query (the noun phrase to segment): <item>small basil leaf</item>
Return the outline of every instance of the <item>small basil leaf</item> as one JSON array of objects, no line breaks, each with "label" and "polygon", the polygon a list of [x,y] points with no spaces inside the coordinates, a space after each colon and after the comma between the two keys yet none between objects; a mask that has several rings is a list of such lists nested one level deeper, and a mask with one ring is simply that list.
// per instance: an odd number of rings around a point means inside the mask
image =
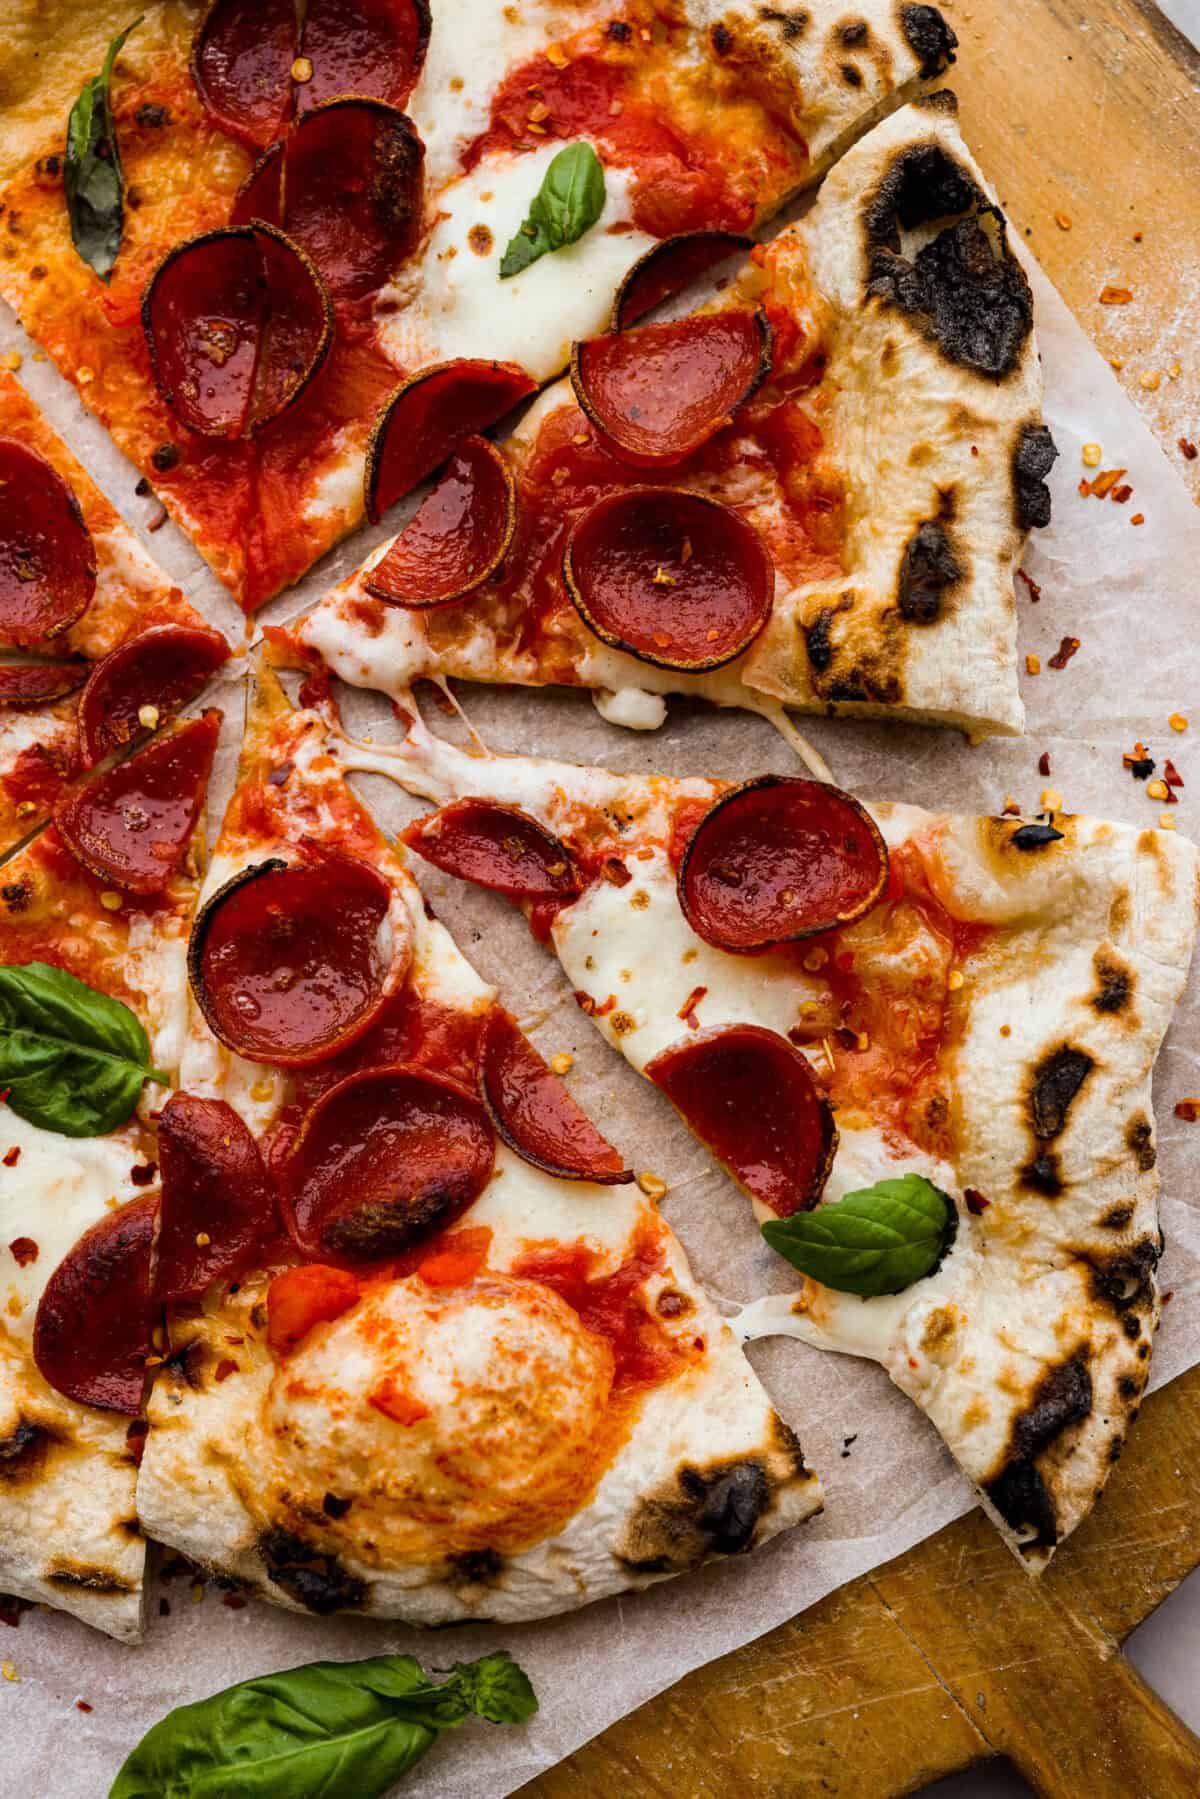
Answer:
[{"label": "small basil leaf", "polygon": [[881,1181],[812,1210],[763,1224],[763,1238],[797,1269],[831,1289],[867,1297],[900,1292],[935,1270],[950,1247],[957,1232],[957,1211],[951,1198],[921,1175],[912,1173]]},{"label": "small basil leaf", "polygon": [[455,1668],[445,1685],[433,1685],[413,1656],[382,1656],[359,1661],[313,1663],[243,1682],[196,1703],[177,1708],[150,1729],[123,1764],[108,1799],[294,1799],[375,1799],[413,1766],[446,1728],[454,1728],[474,1711],[497,1722],[521,1721],[537,1709],[528,1680],[503,1652]]},{"label": "small basil leaf", "polygon": [[538,193],[531,202],[527,218],[508,245],[500,267],[501,280],[516,274],[545,255],[578,241],[598,220],[604,208],[606,193],[603,166],[589,142],[579,141],[564,147],[550,163]]},{"label": "small basil leaf", "polygon": [[111,76],[116,59],[132,31],[143,22],[141,16],[111,41],[100,74],[86,82],[69,115],[64,170],[64,184],[72,240],[77,253],[105,282],[110,279],[120,246],[124,221],[124,185],[110,99]]},{"label": "small basil leaf", "polygon": [[147,1078],[168,1085],[168,1076],[149,1066],[149,1044],[146,1032],[130,1008],[54,966],[37,963],[0,966],[0,1089],[7,1089],[7,1104],[17,1115],[42,1128],[71,1137],[103,1136],[127,1121],[135,1108]]}]

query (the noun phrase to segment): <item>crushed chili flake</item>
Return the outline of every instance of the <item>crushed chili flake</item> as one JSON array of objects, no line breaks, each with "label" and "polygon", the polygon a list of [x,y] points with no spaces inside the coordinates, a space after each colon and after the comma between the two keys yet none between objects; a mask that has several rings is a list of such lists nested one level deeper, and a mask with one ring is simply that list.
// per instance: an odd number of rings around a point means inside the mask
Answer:
[{"label": "crushed chili flake", "polygon": [[214,1373],[214,1381],[222,1382],[234,1373],[238,1372],[239,1364],[231,1358],[222,1358],[217,1364]]},{"label": "crushed chili flake", "polygon": [[0,1624],[13,1628],[18,1628],[21,1615],[32,1607],[33,1603],[17,1596],[4,1594],[0,1596]]},{"label": "crushed chili flake", "polygon": [[1185,437],[1179,437],[1178,446],[1186,460],[1195,460],[1200,451],[1194,442]]},{"label": "crushed chili flake", "polygon": [[1163,777],[1169,788],[1182,788],[1185,784],[1183,777],[1181,776],[1170,758],[1166,758],[1163,767]]},{"label": "crushed chili flake", "polygon": [[1018,576],[1028,588],[1031,600],[1034,604],[1040,602],[1042,595],[1042,587],[1023,569],[1018,569]]},{"label": "crushed chili flake", "polygon": [[1133,526],[1139,526],[1145,523],[1145,515],[1140,512],[1131,515],[1129,522]]},{"label": "crushed chili flake", "polygon": [[603,1017],[613,1010],[616,1004],[616,994],[610,994],[601,1004],[593,1003],[591,1015],[597,1017]]},{"label": "crushed chili flake", "polygon": [[1154,772],[1157,764],[1150,755],[1146,745],[1138,740],[1131,751],[1123,755],[1123,766],[1128,769],[1135,780],[1147,780]]},{"label": "crushed chili flake", "polygon": [[16,1166],[20,1158],[21,1153],[21,1149],[19,1145],[15,1145],[7,1150],[2,1159],[3,1165],[10,1168]]},{"label": "crushed chili flake", "polygon": [[1175,1116],[1187,1122],[1197,1122],[1200,1118],[1200,1098],[1194,1097],[1187,1097],[1176,1103],[1174,1107]]},{"label": "crushed chili flake", "polygon": [[573,995],[576,1004],[589,1016],[594,1015],[595,1011],[595,1001],[587,993],[580,990],[574,990]]},{"label": "crushed chili flake", "polygon": [[1043,777],[1049,777],[1051,773],[1051,761],[1049,752],[1045,751],[1039,756],[1038,765],[1038,772]]},{"label": "crushed chili flake", "polygon": [[75,1708],[82,1713],[91,1713],[94,1708],[89,1702],[81,1699],[75,1701]]},{"label": "crushed chili flake", "polygon": [[1079,484],[1080,497],[1094,497],[1102,499],[1107,497],[1128,471],[1124,466],[1101,470],[1091,481],[1081,480]]},{"label": "crushed chili flake", "polygon": [[1048,659],[1048,666],[1059,671],[1065,668],[1081,646],[1081,640],[1074,637],[1064,636],[1061,641],[1059,649]]},{"label": "crushed chili flake", "polygon": [[24,1267],[37,1261],[39,1251],[39,1246],[35,1240],[27,1236],[20,1236],[9,1244],[10,1251],[20,1267]]},{"label": "crushed chili flake", "polygon": [[135,1165],[130,1172],[130,1180],[136,1186],[145,1186],[152,1183],[157,1173],[157,1165],[154,1161],[145,1164]]},{"label": "crushed chili flake", "polygon": [[1105,284],[1099,295],[1099,303],[1103,305],[1122,305],[1129,304],[1133,299],[1132,289],[1112,284]]},{"label": "crushed chili flake", "polygon": [[605,860],[601,871],[603,879],[607,882],[619,888],[629,884],[633,878],[632,874],[621,859],[616,857],[610,857]]},{"label": "crushed chili flake", "polygon": [[964,1199],[969,1213],[973,1216],[980,1216],[992,1204],[977,1188],[967,1187],[964,1191]]},{"label": "crushed chili flake", "polygon": [[1001,816],[1007,816],[1016,817],[1021,815],[1021,807],[1019,801],[1012,795],[1006,797],[1001,812]]},{"label": "crushed chili flake", "polygon": [[700,1002],[708,993],[708,988],[704,985],[697,985],[691,992],[677,1014],[680,1019],[687,1023],[689,1029],[695,1030],[699,1029],[699,1022],[695,1009]]},{"label": "crushed chili flake", "polygon": [[1122,484],[1113,489],[1110,497],[1114,503],[1125,504],[1131,496],[1133,490],[1130,484]]}]

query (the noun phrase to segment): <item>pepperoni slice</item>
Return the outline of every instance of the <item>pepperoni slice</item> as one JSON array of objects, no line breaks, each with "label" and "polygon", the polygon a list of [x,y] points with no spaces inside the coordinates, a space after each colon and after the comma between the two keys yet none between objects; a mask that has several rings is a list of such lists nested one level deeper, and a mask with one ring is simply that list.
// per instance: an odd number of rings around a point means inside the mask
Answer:
[{"label": "pepperoni slice", "polygon": [[355,1263],[393,1256],[457,1220],[481,1193],[493,1174],[495,1136],[481,1100],[447,1078],[405,1065],[355,1073],[328,1090],[309,1112],[282,1167],[284,1216],[294,1241],[308,1258]]},{"label": "pepperoni slice", "polygon": [[259,1262],[278,1225],[274,1193],[256,1141],[238,1113],[225,1102],[177,1092],[170,1097],[158,1120],[159,1167],[162,1187],[154,1280],[155,1296],[164,1303],[199,1298],[214,1281],[234,1279]]},{"label": "pepperoni slice", "polygon": [[80,1238],[51,1275],[37,1308],[33,1341],[34,1360],[45,1381],[58,1392],[82,1403],[131,1415],[140,1410],[145,1380],[145,1361],[150,1352],[153,1311],[150,1290],[150,1262],[159,1198],[153,1193],[106,1214]]},{"label": "pepperoni slice", "polygon": [[303,860],[274,857],[243,870],[213,895],[196,920],[189,949],[189,969],[194,993],[213,1034],[248,1059],[294,1068],[330,1058],[361,1038],[405,979],[411,958],[411,934],[404,914],[391,907],[391,887],[370,864],[346,853],[307,847]]},{"label": "pepperoni slice", "polygon": [[441,870],[517,901],[567,900],[581,891],[581,881],[566,847],[534,819],[517,808],[468,797],[454,802],[431,815],[414,821],[401,835],[403,842]]},{"label": "pepperoni slice", "polygon": [[687,1124],[747,1192],[781,1218],[816,1205],[829,1174],[838,1139],[829,1102],[819,1091],[807,1059],[782,1036],[759,1026],[740,1024],[703,1031],[661,1053],[646,1064],[645,1073],[665,1094]]},{"label": "pepperoni slice", "polygon": [[454,453],[440,481],[365,580],[367,591],[388,603],[411,608],[439,606],[466,597],[494,574],[512,545],[517,509],[515,481],[506,460],[493,444],[481,437],[470,437]]},{"label": "pepperoni slice", "polygon": [[537,383],[517,364],[461,358],[427,368],[404,383],[388,401],[375,422],[369,443],[365,476],[365,507],[370,522],[378,522],[391,506],[436,469],[466,437],[483,432],[534,391]]},{"label": "pepperoni slice", "polygon": [[66,696],[84,683],[88,674],[88,664],[80,658],[56,663],[0,664],[0,707],[22,708],[52,703]]},{"label": "pepperoni slice", "polygon": [[77,860],[99,878],[130,893],[149,894],[163,891],[181,864],[193,836],[205,797],[223,715],[209,710],[198,718],[176,723],[127,760],[108,771],[90,776],[67,791],[54,807],[54,819],[61,837]]},{"label": "pepperoni slice", "polygon": [[[228,659],[231,651],[221,632],[205,627],[163,623],[124,641],[94,666],[77,706],[83,764],[88,768],[174,714],[198,694],[208,680]],[[157,715],[144,725],[140,715],[148,705]]]},{"label": "pepperoni slice", "polygon": [[235,200],[230,224],[243,226],[258,218],[279,228],[309,256],[335,299],[355,300],[376,291],[414,249],[421,227],[424,150],[420,137],[404,114],[378,100],[338,99],[306,115],[284,143],[275,145],[262,157]]},{"label": "pepperoni slice", "polygon": [[580,404],[595,425],[629,462],[639,465],[671,465],[684,459],[722,427],[765,378],[771,366],[771,333],[765,312],[733,308],[611,334],[572,346],[571,381]]},{"label": "pepperoni slice", "polygon": [[580,517],[568,539],[563,558],[564,581],[577,611],[591,630],[605,642],[657,667],[696,671],[717,668],[739,656],[765,627],[772,609],[775,571],[759,533],[733,510],[702,496],[670,488],[636,488],[607,495]]},{"label": "pepperoni slice", "polygon": [[296,401],[326,358],[333,339],[332,300],[307,255],[272,225],[261,223],[206,233],[177,246],[159,265],[142,296],[142,316],[154,377],[162,397],[186,427],[209,436],[236,440],[260,429]]},{"label": "pepperoni slice", "polygon": [[62,633],[86,611],[94,594],[97,564],[92,539],[76,497],[68,485],[43,457],[15,440],[0,437],[0,644],[28,649]]},{"label": "pepperoni slice", "polygon": [[692,929],[710,945],[736,953],[750,953],[777,942],[806,938],[862,917],[880,899],[888,878],[887,847],[872,817],[855,798],[828,783],[767,775],[726,792],[708,810],[690,838],[676,877],[680,904]]},{"label": "pepperoni slice", "polygon": [[219,126],[251,146],[264,147],[282,134],[293,115],[294,104],[292,66],[299,52],[299,25],[296,0],[213,0],[202,20],[192,44],[191,69],[194,84],[208,112]]},{"label": "pepperoni slice", "polygon": [[670,296],[680,291],[717,264],[739,251],[752,248],[753,239],[728,230],[699,230],[674,235],[660,240],[641,256],[628,271],[617,291],[613,314],[613,331],[623,331]]},{"label": "pepperoni slice", "polygon": [[482,1095],[493,1123],[504,1142],[527,1162],[559,1178],[620,1185],[634,1180],[633,1172],[625,1169],[617,1151],[604,1139],[508,1013],[498,1007],[490,1013],[484,1035],[480,1077]]},{"label": "pepperoni slice", "polygon": [[313,69],[311,80],[299,87],[297,98],[302,112],[339,95],[366,96],[401,108],[407,100],[423,67],[430,37],[431,17],[428,0],[306,0],[301,49]]}]

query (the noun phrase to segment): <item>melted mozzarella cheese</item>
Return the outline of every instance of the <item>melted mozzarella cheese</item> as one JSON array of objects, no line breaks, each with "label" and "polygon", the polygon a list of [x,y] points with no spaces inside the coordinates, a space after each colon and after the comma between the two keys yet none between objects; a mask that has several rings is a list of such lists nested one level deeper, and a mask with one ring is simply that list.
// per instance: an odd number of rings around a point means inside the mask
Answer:
[{"label": "melted mozzarella cheese", "polygon": [[514,277],[501,281],[498,270],[509,241],[518,231],[561,143],[551,142],[531,153],[483,162],[440,195],[437,222],[418,262],[380,295],[379,327],[384,350],[400,367],[416,368],[431,362],[481,354],[522,365],[539,383],[559,372],[569,359],[571,341],[596,335],[607,327],[617,286],[633,262],[657,241],[632,226],[628,174],[612,167],[605,171],[606,201],[600,219],[575,243],[544,257]]},{"label": "melted mozzarella cheese", "polygon": [[353,610],[339,603],[343,596],[335,593],[308,615],[297,632],[303,645],[316,651],[329,671],[350,685],[375,690],[397,699],[424,672],[429,658],[427,632],[418,612],[401,607],[381,606],[378,630],[370,629]]}]

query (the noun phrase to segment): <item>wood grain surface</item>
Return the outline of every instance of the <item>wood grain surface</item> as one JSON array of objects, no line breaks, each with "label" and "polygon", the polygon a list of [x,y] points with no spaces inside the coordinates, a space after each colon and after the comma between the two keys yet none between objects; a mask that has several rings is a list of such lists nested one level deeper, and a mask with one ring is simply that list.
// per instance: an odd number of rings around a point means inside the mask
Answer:
[{"label": "wood grain surface", "polygon": [[[615,1795],[663,1795],[665,1799],[781,1799],[826,1793],[844,1799],[885,1799],[982,1760],[1007,1755],[1037,1791],[1054,1799],[1193,1799],[1200,1790],[1200,1741],[1149,1689],[1120,1653],[1120,1644],[1200,1560],[1200,1368],[1149,1399],[1097,1513],[1069,1541],[1041,1582],[1030,1581],[977,1512],[883,1568],[845,1587],[785,1626],[691,1675],[522,1790],[525,1799],[613,1799]],[[1014,229],[1025,238],[1191,488],[1200,496],[1200,460],[1187,460],[1178,439],[1200,443],[1200,56],[1148,0],[942,0],[962,46],[953,76],[968,140],[997,188]],[[1131,290],[1126,306],[1099,304],[1106,283]]]}]

